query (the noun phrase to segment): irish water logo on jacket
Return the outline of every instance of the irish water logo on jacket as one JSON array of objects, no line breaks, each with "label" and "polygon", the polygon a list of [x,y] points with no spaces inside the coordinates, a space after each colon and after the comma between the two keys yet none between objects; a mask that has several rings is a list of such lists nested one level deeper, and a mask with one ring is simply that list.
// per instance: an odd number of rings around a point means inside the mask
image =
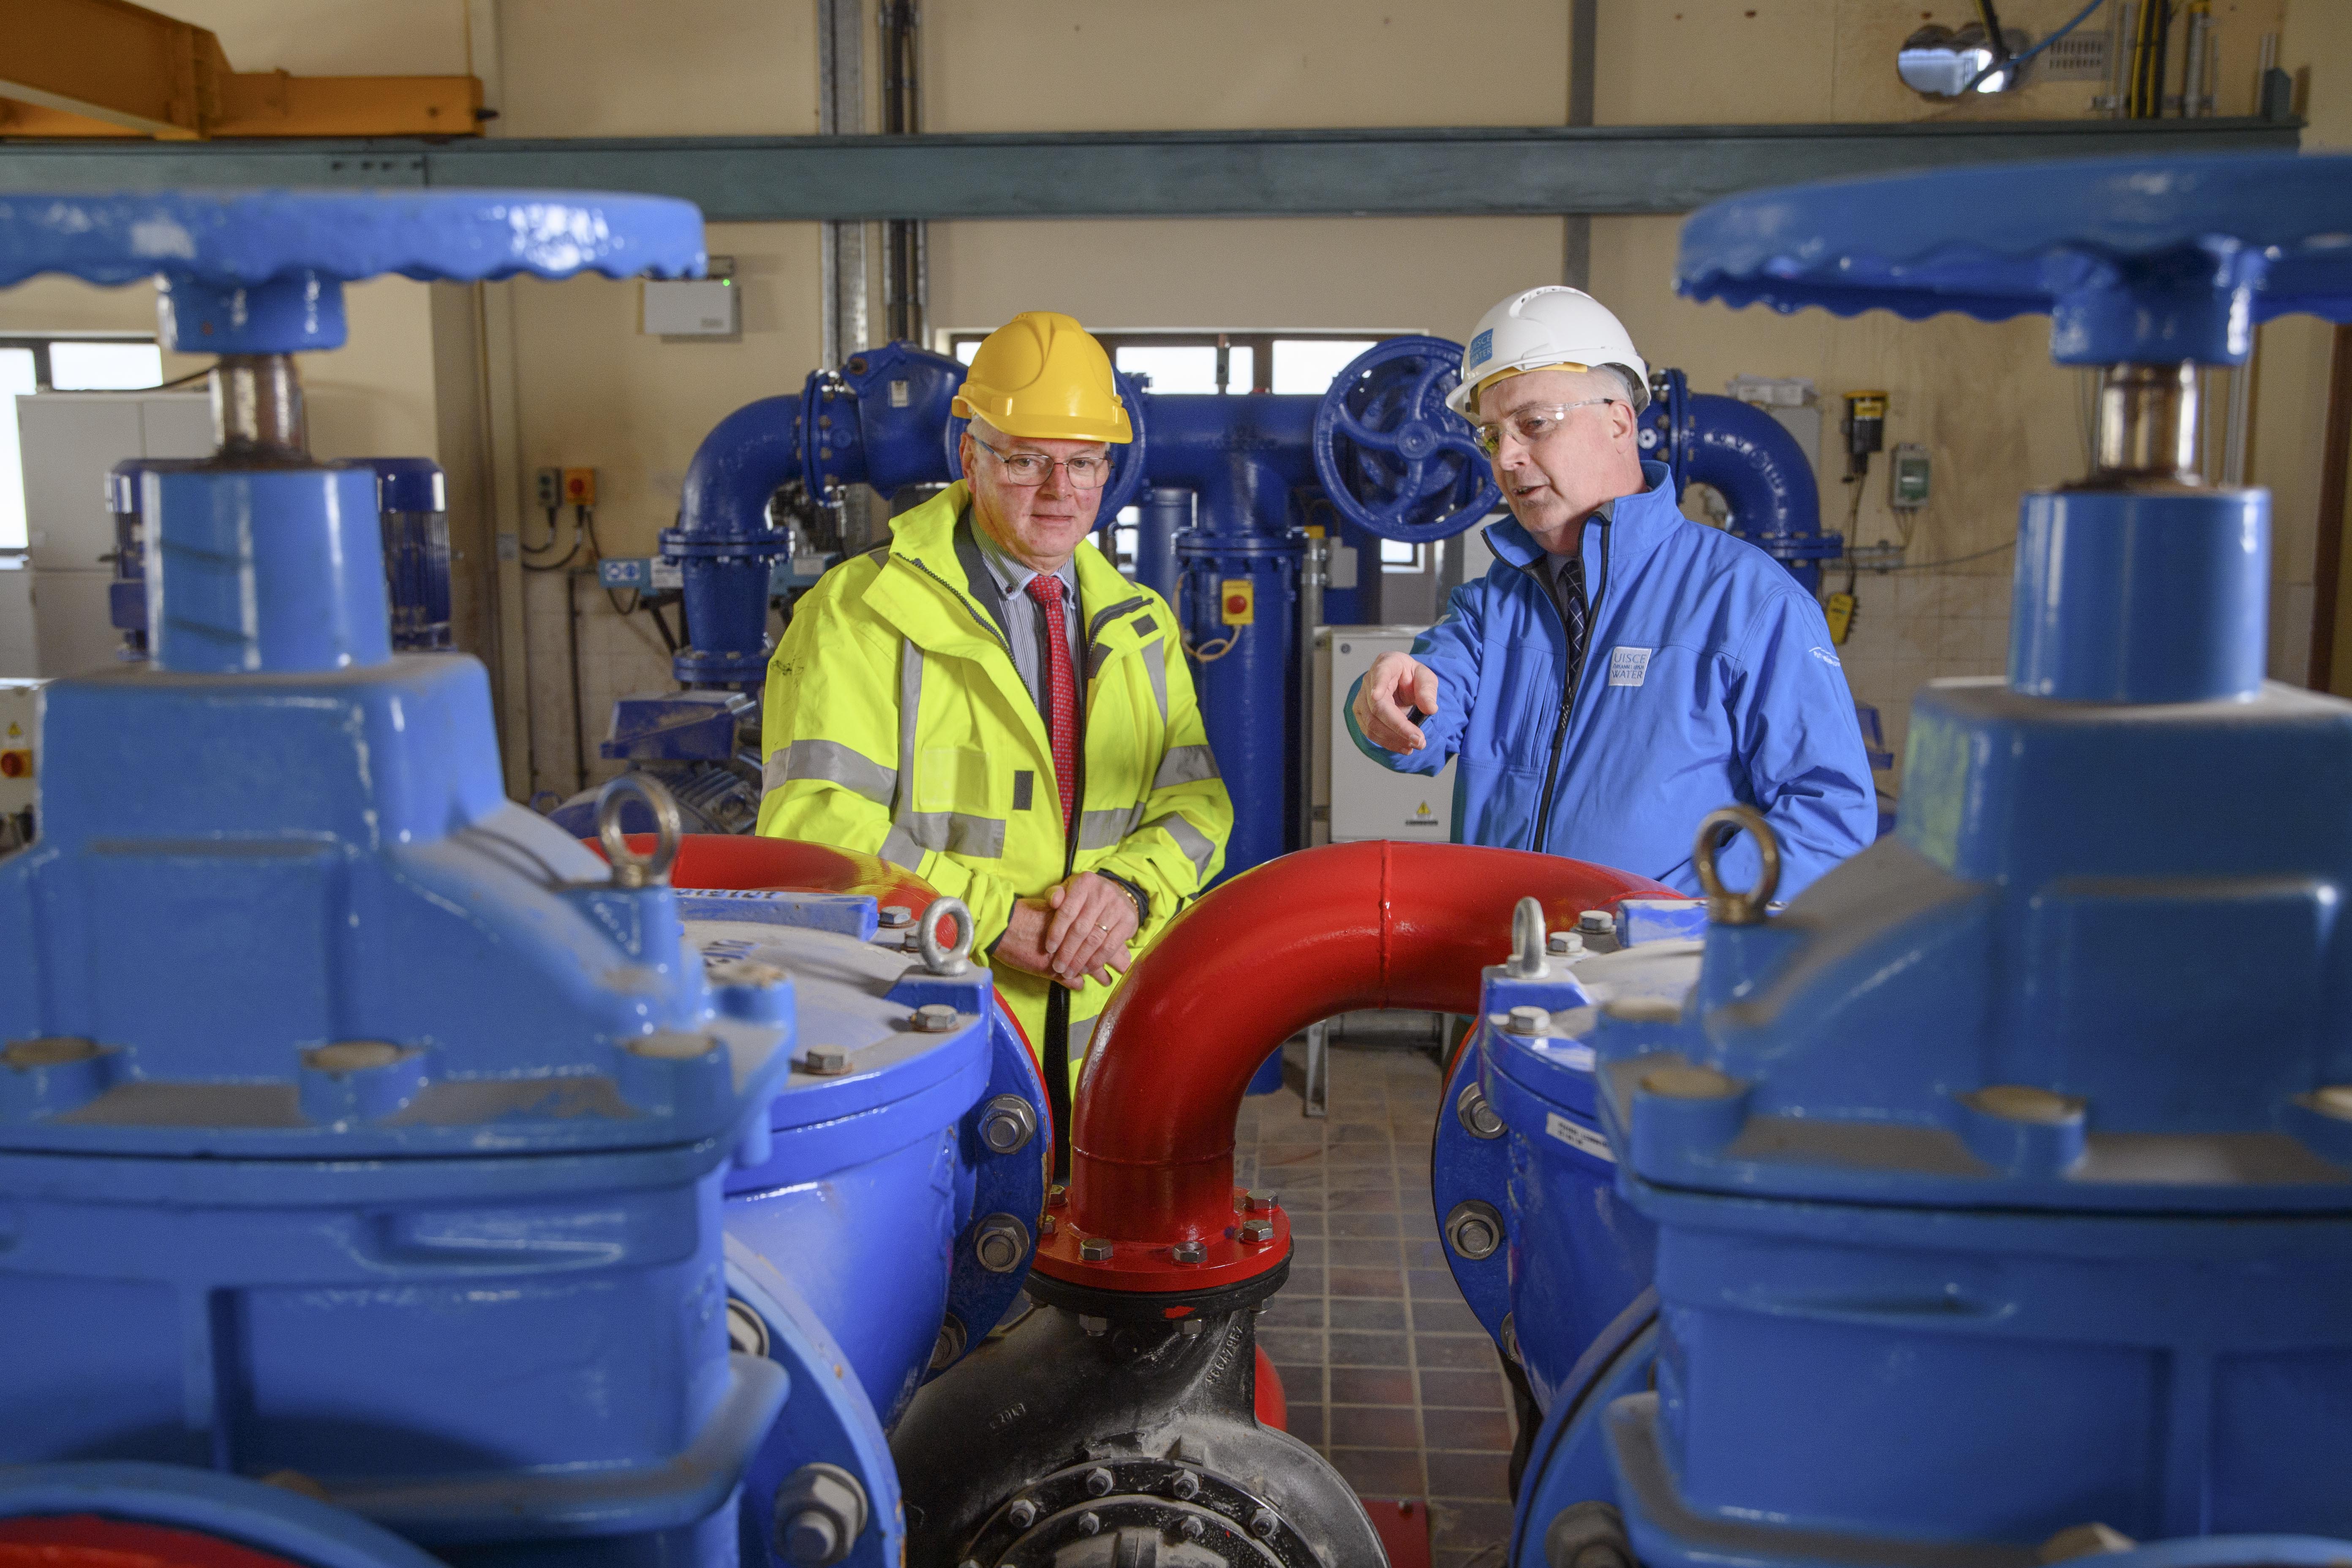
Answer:
[{"label": "irish water logo on jacket", "polygon": [[1610,687],[1640,687],[1644,683],[1647,669],[1654,649],[1647,647],[1619,647],[1612,650],[1608,683]]}]

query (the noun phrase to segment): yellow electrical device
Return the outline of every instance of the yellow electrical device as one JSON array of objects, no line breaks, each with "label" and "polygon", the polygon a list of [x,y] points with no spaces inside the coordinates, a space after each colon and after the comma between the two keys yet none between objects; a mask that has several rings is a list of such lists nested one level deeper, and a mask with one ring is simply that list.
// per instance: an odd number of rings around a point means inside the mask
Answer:
[{"label": "yellow electrical device", "polygon": [[1847,641],[1857,607],[1857,597],[1851,593],[1838,592],[1830,595],[1824,606],[1824,613],[1834,644],[1842,646]]},{"label": "yellow electrical device", "polygon": [[1231,627],[1255,624],[1255,584],[1251,579],[1223,580],[1220,585],[1222,623]]},{"label": "yellow electrical device", "polygon": [[593,506],[596,502],[596,470],[593,468],[567,468],[562,470],[563,501],[575,506]]}]

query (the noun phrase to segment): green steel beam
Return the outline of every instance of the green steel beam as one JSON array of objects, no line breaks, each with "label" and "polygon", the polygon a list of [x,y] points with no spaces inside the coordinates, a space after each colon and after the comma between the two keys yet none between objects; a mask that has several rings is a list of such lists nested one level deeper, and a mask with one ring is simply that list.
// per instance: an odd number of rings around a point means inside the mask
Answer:
[{"label": "green steel beam", "polygon": [[2235,119],[1837,125],[1617,127],[741,138],[299,142],[0,142],[0,191],[249,185],[508,186],[639,191],[691,198],[712,221],[761,221],[1318,215],[1602,215],[1680,213],[1737,191],[1820,178],[1977,163],[2101,156],[2295,150],[2301,121]]}]

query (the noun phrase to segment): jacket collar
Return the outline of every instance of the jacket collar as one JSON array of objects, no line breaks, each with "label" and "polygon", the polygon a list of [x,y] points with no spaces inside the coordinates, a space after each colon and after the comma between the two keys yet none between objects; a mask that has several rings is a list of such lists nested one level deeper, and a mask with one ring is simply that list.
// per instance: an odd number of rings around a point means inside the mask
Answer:
[{"label": "jacket collar", "polygon": [[[1648,489],[1613,500],[1608,531],[1611,565],[1621,571],[1647,555],[1676,527],[1688,521],[1681,514],[1668,468],[1663,464],[1645,459],[1641,466]],[[1548,554],[1515,517],[1507,517],[1485,530],[1486,542],[1496,557],[1520,571],[1540,566]],[[1582,546],[1586,561],[1588,583],[1594,582],[1602,531],[1588,527],[1583,531]]]}]

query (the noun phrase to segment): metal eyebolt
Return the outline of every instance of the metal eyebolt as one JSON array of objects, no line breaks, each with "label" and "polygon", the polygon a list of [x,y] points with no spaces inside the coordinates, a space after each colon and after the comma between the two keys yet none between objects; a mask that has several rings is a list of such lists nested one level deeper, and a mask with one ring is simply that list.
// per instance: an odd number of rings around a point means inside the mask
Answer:
[{"label": "metal eyebolt", "polygon": [[[934,900],[920,917],[917,928],[918,949],[928,970],[935,975],[958,976],[969,973],[976,927],[969,908],[961,900],[943,896]],[[955,921],[956,938],[952,947],[942,949],[938,942],[937,926],[943,919]]]},{"label": "metal eyebolt", "polygon": [[1506,1229],[1501,1215],[1491,1204],[1473,1199],[1458,1203],[1446,1217],[1444,1228],[1446,1243],[1457,1256],[1475,1263],[1494,1256],[1505,1240]]},{"label": "metal eyebolt", "polygon": [[[682,840],[682,817],[673,795],[659,780],[641,772],[629,772],[610,780],[598,793],[595,818],[598,839],[611,866],[612,885],[630,890],[667,884]],[[625,798],[632,794],[643,800],[655,817],[657,842],[652,857],[641,858],[629,847],[621,823]]]},{"label": "metal eyebolt", "polygon": [[[1706,896],[1710,921],[1720,925],[1750,925],[1762,923],[1780,877],[1781,858],[1776,835],[1761,814],[1748,806],[1736,804],[1717,809],[1702,820],[1696,837],[1693,858],[1696,871]],[[1726,889],[1717,872],[1717,858],[1721,848],[1737,832],[1746,831],[1756,844],[1761,865],[1759,879],[1748,890],[1734,893]]]},{"label": "metal eyebolt", "polygon": [[1018,1269],[1030,1250],[1030,1235],[1027,1227],[1018,1217],[1009,1214],[999,1213],[990,1215],[982,1222],[974,1242],[975,1257],[984,1269],[996,1274],[1012,1273]]},{"label": "metal eyebolt", "polygon": [[983,1111],[978,1127],[982,1142],[993,1153],[1000,1155],[1013,1154],[1026,1147],[1034,1137],[1038,1124],[1034,1110],[1024,1096],[1008,1092],[992,1098]]},{"label": "metal eyebolt", "polygon": [[1532,897],[1524,897],[1516,905],[1512,921],[1513,952],[1506,970],[1515,979],[1538,979],[1547,975],[1549,967],[1547,956],[1548,938],[1545,916],[1540,901]]},{"label": "metal eyebolt", "polygon": [[1502,1138],[1506,1130],[1504,1123],[1486,1100],[1477,1083],[1474,1081],[1466,1084],[1457,1098],[1455,1109],[1458,1121],[1474,1138],[1487,1141]]}]

